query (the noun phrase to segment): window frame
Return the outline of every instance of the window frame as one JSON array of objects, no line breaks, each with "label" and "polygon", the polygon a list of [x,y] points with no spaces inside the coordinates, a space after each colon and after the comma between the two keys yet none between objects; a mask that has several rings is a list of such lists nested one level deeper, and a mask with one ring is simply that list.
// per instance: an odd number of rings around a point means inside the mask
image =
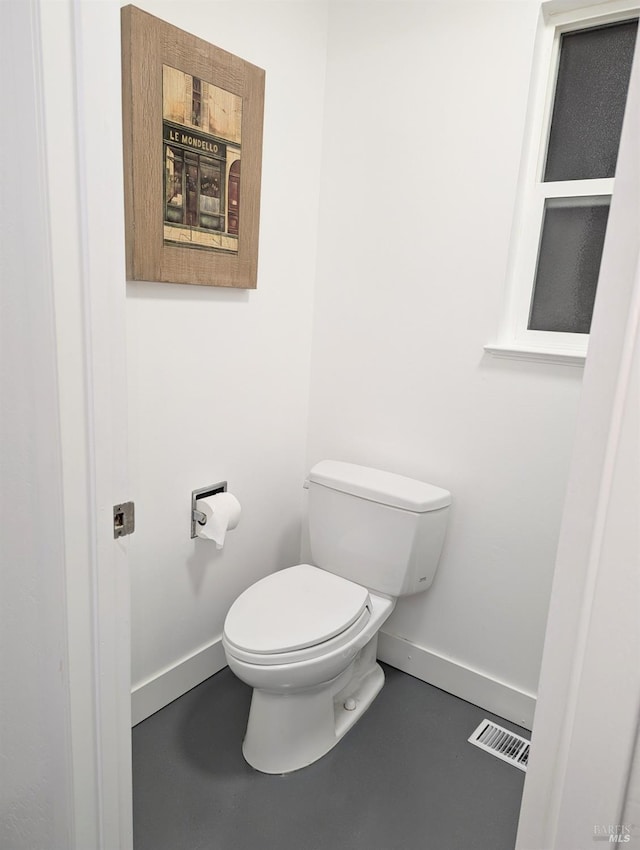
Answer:
[{"label": "window frame", "polygon": [[546,199],[613,195],[615,178],[604,178],[543,182],[560,55],[561,40],[564,33],[621,22],[640,16],[639,0],[606,0],[592,3],[553,1],[542,4],[534,51],[533,68],[515,213],[513,223],[507,274],[507,297],[497,341],[484,346],[486,351],[498,356],[570,364],[580,366],[584,364],[588,347],[589,334],[532,330],[528,327]]}]

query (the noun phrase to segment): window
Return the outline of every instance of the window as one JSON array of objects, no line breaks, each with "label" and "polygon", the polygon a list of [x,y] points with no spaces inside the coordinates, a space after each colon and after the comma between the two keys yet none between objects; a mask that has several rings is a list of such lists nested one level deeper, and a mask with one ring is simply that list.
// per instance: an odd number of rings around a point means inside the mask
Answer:
[{"label": "window", "polygon": [[499,342],[485,348],[495,354],[582,364],[586,353],[613,188],[618,150],[638,26],[637,8],[618,2],[610,2],[553,15],[554,3],[546,4],[536,47],[536,67],[549,69],[532,91],[519,197],[519,208],[514,227],[509,274],[509,296]]}]

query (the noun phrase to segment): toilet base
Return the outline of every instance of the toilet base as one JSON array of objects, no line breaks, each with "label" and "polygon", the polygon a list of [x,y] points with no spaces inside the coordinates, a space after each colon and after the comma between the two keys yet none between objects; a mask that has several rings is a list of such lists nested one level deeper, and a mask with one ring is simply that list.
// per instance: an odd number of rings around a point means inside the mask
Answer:
[{"label": "toilet base", "polygon": [[269,774],[280,774],[292,772],[313,763],[333,748],[366,710],[383,687],[385,675],[376,660],[377,634],[360,652],[346,670],[333,680],[313,688],[292,692],[274,692],[254,688],[246,733],[242,750],[246,761],[257,770]]}]

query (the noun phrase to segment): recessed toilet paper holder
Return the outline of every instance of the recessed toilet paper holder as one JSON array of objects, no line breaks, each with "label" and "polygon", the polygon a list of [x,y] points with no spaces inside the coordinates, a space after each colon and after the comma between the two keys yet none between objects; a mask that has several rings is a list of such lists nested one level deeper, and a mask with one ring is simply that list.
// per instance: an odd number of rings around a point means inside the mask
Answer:
[{"label": "recessed toilet paper holder", "polygon": [[201,525],[205,525],[207,520],[207,516],[196,508],[196,503],[198,499],[206,498],[215,494],[227,491],[227,480],[213,485],[192,491],[191,498],[191,531],[190,538],[197,538],[197,524]]}]

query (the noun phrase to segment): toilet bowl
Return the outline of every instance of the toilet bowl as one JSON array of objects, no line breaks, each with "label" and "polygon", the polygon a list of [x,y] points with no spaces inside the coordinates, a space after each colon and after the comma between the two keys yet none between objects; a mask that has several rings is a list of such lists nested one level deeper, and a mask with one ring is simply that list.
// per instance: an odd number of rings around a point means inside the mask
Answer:
[{"label": "toilet bowl", "polygon": [[384,675],[376,659],[377,632],[393,609],[395,601],[308,564],[301,564],[267,576],[239,597],[230,610],[225,624],[223,644],[230,668],[243,681],[254,689],[243,754],[249,764],[264,773],[286,773],[308,765],[329,751],[358,719],[384,685]]},{"label": "toilet bowl", "polygon": [[224,623],[223,646],[231,671],[254,689],[242,751],[247,762],[259,771],[272,774],[287,773],[307,766],[331,750],[367,709],[384,684],[384,674],[377,660],[378,632],[395,607],[397,597],[424,591],[433,581],[443,542],[450,496],[446,490],[394,474],[342,462],[323,461],[308,474],[310,549],[316,565],[303,563],[268,575],[244,591],[231,606]]}]

